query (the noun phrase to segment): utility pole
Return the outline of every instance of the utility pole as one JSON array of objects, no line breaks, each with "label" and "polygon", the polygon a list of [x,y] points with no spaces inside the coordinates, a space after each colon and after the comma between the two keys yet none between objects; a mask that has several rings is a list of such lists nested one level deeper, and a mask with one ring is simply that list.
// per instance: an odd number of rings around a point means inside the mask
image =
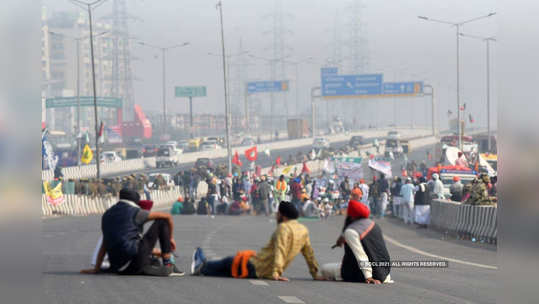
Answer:
[{"label": "utility pole", "polygon": [[226,141],[227,151],[228,169],[228,173],[232,172],[231,152],[230,139],[229,104],[227,88],[227,72],[226,59],[225,46],[224,27],[223,22],[222,3],[220,0],[217,4],[216,8],[219,9],[220,24],[221,32],[222,59],[223,65],[224,94],[225,102],[225,119]]},{"label": "utility pole", "polygon": [[460,22],[455,22],[443,20],[435,19],[423,16],[418,16],[418,18],[427,21],[455,26],[456,30],[456,77],[457,85],[456,83],[457,107],[457,116],[458,144],[458,148],[462,151],[462,137],[463,133],[461,121],[461,111],[460,88],[460,67],[459,43],[460,45],[459,39],[461,35],[460,31],[460,27],[465,24],[490,17],[495,15],[497,13],[493,12],[486,15],[481,16]]}]

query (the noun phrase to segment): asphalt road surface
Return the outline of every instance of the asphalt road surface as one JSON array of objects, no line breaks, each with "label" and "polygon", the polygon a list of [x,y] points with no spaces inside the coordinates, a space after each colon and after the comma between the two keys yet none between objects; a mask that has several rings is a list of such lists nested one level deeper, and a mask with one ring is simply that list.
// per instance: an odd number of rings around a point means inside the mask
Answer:
[{"label": "asphalt road surface", "polygon": [[[45,293],[42,303],[276,303],[495,303],[497,263],[495,246],[448,238],[440,233],[405,225],[398,220],[390,217],[377,221],[381,226],[385,236],[389,252],[393,261],[416,261],[449,260],[447,268],[392,268],[392,278],[396,283],[378,286],[354,283],[312,281],[302,256],[298,256],[284,274],[291,282],[283,282],[186,276],[181,278],[129,277],[104,274],[98,275],[79,275],[80,269],[89,267],[89,260],[100,233],[100,216],[44,219],[42,227],[43,271],[42,282]],[[209,258],[224,257],[235,254],[236,250],[251,249],[257,250],[266,244],[276,224],[272,217],[192,216],[175,216],[175,228],[174,235],[178,245],[178,265],[188,271],[192,252],[198,246],[203,247]],[[313,221],[305,222],[310,231],[315,254],[320,264],[341,261],[343,249],[330,249],[341,229],[343,216],[334,216],[325,221]],[[412,152],[409,160],[422,160],[426,155],[425,148]],[[394,173],[400,166],[400,162],[393,162]]]},{"label": "asphalt road surface", "polygon": [[[493,246],[455,240],[446,240],[438,233],[401,224],[398,220],[389,218],[376,221],[381,225],[392,260],[396,261],[453,259],[447,268],[392,268],[392,277],[395,283],[379,286],[338,282],[321,282],[312,280],[300,254],[283,275],[290,278],[291,282],[283,282],[188,276],[165,278],[134,276],[129,277],[106,274],[94,275],[79,275],[80,269],[89,267],[89,260],[100,233],[99,227],[100,216],[49,219],[44,221],[42,234],[43,254],[43,270],[42,283],[45,294],[43,303],[322,303],[495,303],[496,279],[496,252]],[[203,247],[210,258],[229,256],[242,249],[259,249],[268,241],[276,223],[271,217],[193,216],[175,216],[175,228],[174,235],[178,245],[178,265],[188,270],[192,251],[198,246]],[[311,232],[311,239],[319,264],[341,261],[343,249],[330,249],[339,233],[343,220],[343,216],[335,216],[325,221],[305,222]],[[440,257],[434,258],[424,254],[432,254]],[[479,264],[468,266],[467,262]]]}]

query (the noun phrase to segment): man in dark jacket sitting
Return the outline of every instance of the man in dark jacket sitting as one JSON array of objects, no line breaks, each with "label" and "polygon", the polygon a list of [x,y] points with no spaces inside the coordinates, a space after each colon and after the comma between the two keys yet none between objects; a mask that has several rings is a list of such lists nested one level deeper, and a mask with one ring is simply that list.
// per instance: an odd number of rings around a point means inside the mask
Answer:
[{"label": "man in dark jacket sitting", "polygon": [[[102,222],[103,244],[99,251],[96,264],[93,269],[82,270],[81,272],[91,274],[100,272],[103,259],[106,252],[110,261],[110,271],[120,274],[134,275],[141,274],[163,276],[183,276],[183,272],[177,269],[174,263],[173,252],[176,248],[176,244],[173,238],[173,222],[170,214],[159,212],[151,212],[141,209],[138,204],[140,197],[137,192],[123,188],[120,192],[120,201],[103,213]],[[161,248],[162,265],[155,265],[151,259],[152,252],[158,240]],[[149,221],[155,221],[143,236],[143,224]]]}]

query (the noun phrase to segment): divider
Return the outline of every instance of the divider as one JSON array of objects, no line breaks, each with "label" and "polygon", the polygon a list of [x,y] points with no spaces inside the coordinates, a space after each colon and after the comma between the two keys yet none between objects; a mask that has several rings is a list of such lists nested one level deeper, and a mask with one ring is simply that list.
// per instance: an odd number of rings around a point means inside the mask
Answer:
[{"label": "divider", "polygon": [[497,207],[493,206],[475,206],[443,200],[433,200],[431,204],[431,218],[430,227],[434,229],[458,235],[463,238],[474,238],[479,241],[483,241],[491,243],[497,241]]}]

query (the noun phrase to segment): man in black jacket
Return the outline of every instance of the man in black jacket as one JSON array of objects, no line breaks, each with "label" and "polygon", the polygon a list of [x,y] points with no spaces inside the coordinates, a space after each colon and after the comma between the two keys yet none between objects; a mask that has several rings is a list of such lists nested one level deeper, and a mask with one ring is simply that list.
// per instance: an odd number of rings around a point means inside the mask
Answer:
[{"label": "man in black jacket", "polygon": [[[100,272],[104,256],[108,255],[110,263],[110,271],[119,274],[134,275],[141,274],[161,276],[183,276],[183,272],[178,270],[174,264],[173,251],[177,248],[173,236],[173,223],[171,215],[167,213],[146,211],[141,209],[138,205],[140,197],[137,192],[126,189],[121,189],[119,202],[107,210],[102,217],[102,223],[103,243],[99,251],[95,268],[80,271],[83,273],[92,274]],[[158,239],[161,249],[162,266],[151,265],[151,256]],[[155,221],[147,232],[142,236],[144,222]]]}]

